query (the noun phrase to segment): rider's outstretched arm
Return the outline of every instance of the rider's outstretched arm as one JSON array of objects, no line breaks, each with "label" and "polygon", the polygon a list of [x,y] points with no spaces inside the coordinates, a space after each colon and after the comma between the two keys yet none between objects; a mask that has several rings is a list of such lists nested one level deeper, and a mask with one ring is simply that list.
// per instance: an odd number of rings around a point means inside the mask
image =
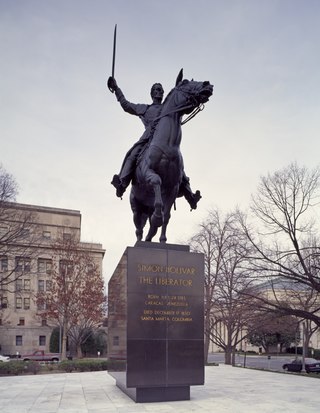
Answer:
[{"label": "rider's outstretched arm", "polygon": [[144,115],[148,107],[148,105],[142,104],[135,104],[131,102],[128,101],[125,97],[123,93],[117,84],[116,80],[113,78],[109,78],[108,83],[109,86],[110,84],[115,93],[116,97],[124,111],[128,113],[133,115],[140,116]]}]

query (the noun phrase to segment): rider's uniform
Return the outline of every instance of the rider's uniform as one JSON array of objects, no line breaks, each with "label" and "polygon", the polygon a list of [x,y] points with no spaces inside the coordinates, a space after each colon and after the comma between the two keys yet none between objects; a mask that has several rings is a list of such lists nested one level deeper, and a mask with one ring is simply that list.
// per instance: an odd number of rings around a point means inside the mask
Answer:
[{"label": "rider's uniform", "polygon": [[154,121],[160,114],[162,106],[161,104],[153,104],[149,105],[143,104],[135,104],[130,102],[126,100],[120,88],[118,86],[115,91],[117,99],[124,110],[128,113],[139,117],[143,123],[146,129],[141,137],[126,154],[123,162],[119,176],[123,185],[126,186],[129,184],[133,173],[135,169],[137,159],[142,150],[148,141],[151,135],[151,129]]},{"label": "rider's uniform", "polygon": [[[152,126],[154,125],[155,121],[161,114],[162,104],[154,104],[149,105],[143,104],[135,104],[127,101],[119,87],[117,85],[115,92],[117,99],[124,110],[128,113],[139,117],[142,121],[146,129],[141,137],[126,154],[119,174],[114,176],[112,183],[116,187],[120,185],[120,193],[118,194],[119,189],[117,189],[117,195],[121,196],[132,179],[136,166],[137,159],[145,146],[153,136],[152,131]],[[197,207],[197,203],[201,197],[199,191],[193,194],[189,184],[189,180],[183,169],[182,180],[179,189],[178,197],[184,196],[193,210]]]}]

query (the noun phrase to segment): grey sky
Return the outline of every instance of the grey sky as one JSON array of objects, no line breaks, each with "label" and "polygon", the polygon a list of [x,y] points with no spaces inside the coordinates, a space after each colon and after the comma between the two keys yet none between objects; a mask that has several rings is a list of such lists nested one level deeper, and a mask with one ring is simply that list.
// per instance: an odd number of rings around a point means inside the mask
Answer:
[{"label": "grey sky", "polygon": [[161,82],[167,94],[174,85],[175,79],[182,66],[186,78],[209,81],[215,85],[213,96],[203,112],[183,127],[182,149],[186,172],[194,189],[200,189],[203,197],[196,211],[190,212],[188,204],[179,198],[168,229],[168,242],[182,242],[188,240],[213,204],[226,211],[237,205],[246,208],[260,176],[283,167],[296,160],[299,164],[314,167],[319,163],[320,99],[319,65],[320,53],[320,2],[316,0],[197,0],[164,0],[160,1],[144,0],[0,0],[0,32],[1,58],[0,73],[1,161],[6,169],[14,175],[21,187],[18,202],[80,210],[82,214],[82,240],[101,242],[106,250],[104,265],[106,279],[110,276],[126,246],[134,246],[135,238],[127,191],[122,202],[116,196],[110,182],[114,173],[118,172],[125,153],[144,131],[139,119],[125,113],[105,85],[111,70],[113,24],[118,23],[116,79],[128,99],[137,103],[150,103],[150,87],[155,82]]}]

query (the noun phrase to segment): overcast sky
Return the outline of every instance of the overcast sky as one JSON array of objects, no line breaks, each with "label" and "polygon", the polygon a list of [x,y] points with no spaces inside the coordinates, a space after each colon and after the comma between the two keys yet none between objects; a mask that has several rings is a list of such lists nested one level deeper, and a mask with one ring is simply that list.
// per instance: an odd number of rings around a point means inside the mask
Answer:
[{"label": "overcast sky", "polygon": [[214,86],[214,95],[201,113],[183,128],[182,150],[186,171],[194,190],[200,189],[203,196],[196,211],[191,212],[185,200],[179,199],[168,228],[168,243],[186,243],[214,205],[227,212],[237,206],[246,208],[261,176],[287,166],[292,160],[309,167],[318,166],[320,156],[320,69],[320,0],[314,0],[81,0],[0,0],[0,35],[1,53],[0,76],[0,161],[6,170],[14,175],[20,187],[18,201],[22,203],[80,210],[82,215],[82,241],[102,243],[105,249],[104,272],[106,279],[110,277],[126,247],[135,245],[135,235],[127,191],[122,201],[116,197],[110,181],[119,170],[125,153],[144,131],[140,119],[123,112],[114,95],[106,89],[106,81],[111,72],[112,48],[114,24],[118,25],[116,68],[115,76],[127,99],[136,103],[150,103],[150,87],[155,82],[161,82],[167,94],[173,86],[179,70],[183,67],[185,78],[210,81]]}]

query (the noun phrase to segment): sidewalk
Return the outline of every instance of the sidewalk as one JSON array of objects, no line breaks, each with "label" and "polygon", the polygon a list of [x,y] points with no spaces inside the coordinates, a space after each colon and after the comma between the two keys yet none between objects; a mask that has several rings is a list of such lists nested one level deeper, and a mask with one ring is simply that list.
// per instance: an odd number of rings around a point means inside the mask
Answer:
[{"label": "sidewalk", "polygon": [[0,377],[0,413],[131,413],[157,412],[162,413],[208,412],[221,413],[318,413],[320,409],[320,379],[295,375],[275,373],[227,366],[223,365],[206,367],[206,382],[204,386],[191,386],[191,400],[171,402],[137,404],[116,387],[114,379],[106,372],[70,373],[9,377]]}]

